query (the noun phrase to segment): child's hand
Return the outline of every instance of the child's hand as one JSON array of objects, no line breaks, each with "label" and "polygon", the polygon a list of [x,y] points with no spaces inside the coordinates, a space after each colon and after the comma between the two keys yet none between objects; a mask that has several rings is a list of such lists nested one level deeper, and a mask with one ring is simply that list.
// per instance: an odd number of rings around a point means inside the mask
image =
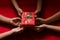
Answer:
[{"label": "child's hand", "polygon": [[14,25],[14,26],[18,26],[19,23],[20,25],[20,18],[18,17],[14,18],[10,18],[0,15],[0,21],[3,22]]},{"label": "child's hand", "polygon": [[38,10],[36,10],[35,13],[36,14],[40,11]]},{"label": "child's hand", "polygon": [[17,27],[18,28],[13,28],[12,31],[14,32],[18,32],[23,30],[23,28]]},{"label": "child's hand", "polygon": [[44,23],[42,24],[46,23],[46,20],[42,18],[37,18],[35,19],[40,21],[40,23]]},{"label": "child's hand", "polygon": [[20,20],[21,22],[20,18],[16,17],[18,18],[13,18],[10,20],[10,24],[12,24],[14,26],[20,26]]},{"label": "child's hand", "polygon": [[22,9],[19,8],[17,11],[19,16],[21,17]]},{"label": "child's hand", "polygon": [[45,28],[45,24],[41,24],[43,25],[37,26],[36,25],[35,30],[40,31],[44,29]]}]

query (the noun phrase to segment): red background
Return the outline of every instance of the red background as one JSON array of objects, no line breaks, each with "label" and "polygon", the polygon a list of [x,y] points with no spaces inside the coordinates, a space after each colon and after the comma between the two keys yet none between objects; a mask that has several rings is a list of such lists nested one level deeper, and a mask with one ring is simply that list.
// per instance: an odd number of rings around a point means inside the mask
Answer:
[{"label": "red background", "polygon": [[[31,29],[26,29],[23,33],[19,34],[13,35],[10,37],[7,38],[9,39],[3,39],[6,40],[60,40],[60,36],[59,33],[53,32],[50,30],[46,30],[39,32],[37,32]],[[40,14],[44,14],[42,16],[43,18],[47,18],[51,16],[57,12],[60,11],[60,0],[43,0],[43,2],[42,13]],[[0,14],[4,15],[5,16],[10,18],[17,17],[16,12],[12,5],[10,0],[0,0]],[[22,11],[34,11],[36,7],[36,1],[38,0],[20,0],[19,3],[20,7],[24,10]],[[11,26],[4,25],[0,23],[0,33],[3,33],[10,30],[11,28],[10,29]],[[54,23],[51,24],[56,25],[60,25],[60,22],[58,21]]]}]

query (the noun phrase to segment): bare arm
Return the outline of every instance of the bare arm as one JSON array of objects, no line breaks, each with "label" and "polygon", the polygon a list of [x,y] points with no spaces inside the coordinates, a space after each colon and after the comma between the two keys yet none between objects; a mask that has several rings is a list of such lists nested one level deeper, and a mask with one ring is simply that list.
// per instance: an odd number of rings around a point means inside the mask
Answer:
[{"label": "bare arm", "polygon": [[1,39],[14,33],[11,29],[10,31],[0,34],[0,39]]},{"label": "bare arm", "polygon": [[60,32],[60,27],[58,26],[49,25],[45,24],[43,24],[39,26],[36,26],[36,30],[38,30],[38,31],[44,28],[50,29],[55,31]]},{"label": "bare arm", "polygon": [[[20,21],[17,21],[21,19],[19,18],[15,18],[11,19],[4,16],[0,15],[0,21],[4,22],[9,23],[15,26],[19,26],[19,27],[13,29],[7,32],[0,34],[0,39],[10,35],[14,33],[15,32],[17,32],[23,29],[21,27],[20,29]],[[12,21],[15,20],[17,22]]]},{"label": "bare arm", "polygon": [[19,17],[11,18],[6,17],[2,15],[0,15],[0,21],[3,22],[10,24],[14,26],[19,26],[20,22],[20,18]]},{"label": "bare arm", "polygon": [[46,23],[50,23],[56,21],[56,20],[60,20],[60,11],[56,13],[52,16],[46,19],[45,20]]},{"label": "bare arm", "polygon": [[52,16],[45,19],[41,18],[36,18],[41,21],[41,22],[47,24],[45,23],[50,23],[56,21],[56,20],[60,20],[60,11],[58,12]]},{"label": "bare arm", "polygon": [[22,10],[17,3],[16,0],[11,0],[13,5],[14,5],[14,6],[17,11],[19,16],[20,15],[21,17]]},{"label": "bare arm", "polygon": [[15,28],[7,32],[3,33],[0,34],[0,39],[1,39],[10,35],[16,32],[18,32],[24,29],[19,27],[18,27],[16,28]]},{"label": "bare arm", "polygon": [[10,23],[10,21],[11,19],[4,16],[0,15],[0,21],[7,22],[5,23]]},{"label": "bare arm", "polygon": [[41,10],[42,4],[42,0],[38,0],[37,3],[37,8],[35,12],[36,13],[40,12]]},{"label": "bare arm", "polygon": [[48,25],[44,24],[44,25],[46,28],[54,30],[60,32],[60,27],[58,26]]}]

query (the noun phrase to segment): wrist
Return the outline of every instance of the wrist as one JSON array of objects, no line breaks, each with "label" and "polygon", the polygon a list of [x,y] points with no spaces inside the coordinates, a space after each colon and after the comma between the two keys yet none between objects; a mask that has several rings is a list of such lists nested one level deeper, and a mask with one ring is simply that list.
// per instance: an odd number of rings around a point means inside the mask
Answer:
[{"label": "wrist", "polygon": [[7,32],[10,34],[13,34],[14,32],[15,31],[11,30]]},{"label": "wrist", "polygon": [[8,23],[12,23],[10,22],[11,20],[11,18],[5,18],[4,22]]},{"label": "wrist", "polygon": [[14,33],[16,31],[13,29],[11,29],[11,32]]},{"label": "wrist", "polygon": [[17,11],[21,11],[19,12],[22,13],[22,9],[18,8],[17,7]]},{"label": "wrist", "polygon": [[44,24],[45,28],[46,28],[50,27],[46,24]]},{"label": "wrist", "polygon": [[47,25],[46,24],[42,24],[44,28],[48,28],[46,27]]},{"label": "wrist", "polygon": [[8,18],[7,21],[7,23],[11,24],[12,23],[12,19],[10,18]]},{"label": "wrist", "polygon": [[41,11],[39,11],[39,10],[35,10],[35,14]]}]

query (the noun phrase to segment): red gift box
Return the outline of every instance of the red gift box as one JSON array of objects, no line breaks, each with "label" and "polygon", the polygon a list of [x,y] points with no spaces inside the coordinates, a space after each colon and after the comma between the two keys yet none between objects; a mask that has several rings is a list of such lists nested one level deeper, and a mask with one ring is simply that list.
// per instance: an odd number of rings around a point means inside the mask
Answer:
[{"label": "red gift box", "polygon": [[35,13],[33,12],[23,12],[22,15],[22,21],[21,19],[22,26],[27,27],[27,26],[30,27],[35,25]]}]

